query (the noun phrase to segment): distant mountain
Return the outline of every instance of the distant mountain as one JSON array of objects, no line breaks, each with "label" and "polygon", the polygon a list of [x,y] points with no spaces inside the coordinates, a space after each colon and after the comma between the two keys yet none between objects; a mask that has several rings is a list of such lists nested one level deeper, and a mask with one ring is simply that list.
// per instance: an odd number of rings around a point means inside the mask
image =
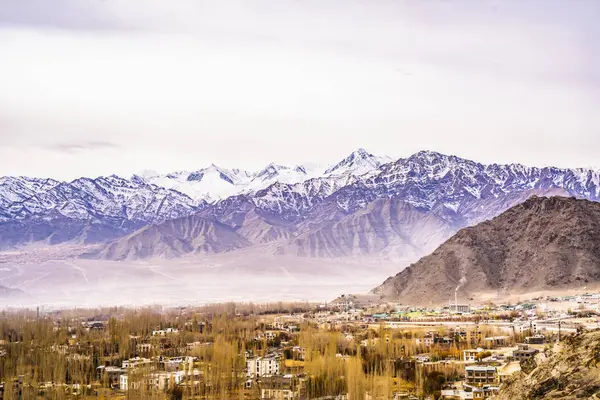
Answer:
[{"label": "distant mountain", "polygon": [[393,161],[386,157],[377,157],[361,148],[354,151],[347,157],[338,163],[326,170],[324,174],[329,175],[333,174],[338,175],[350,174],[360,176],[375,170],[387,162]]},{"label": "distant mountain", "polygon": [[[430,232],[431,241],[422,242],[413,253],[401,239],[402,232],[412,232],[413,227],[392,228],[390,220],[411,221],[411,215],[443,221],[445,235],[493,217],[532,195],[556,194],[596,200],[600,199],[600,176],[598,171],[581,169],[535,168],[518,165],[487,165],[430,151],[422,151],[407,158],[391,161],[359,149],[327,168],[311,166],[288,166],[272,163],[256,172],[222,168],[214,165],[191,172],[177,172],[164,175],[148,172],[128,179],[116,176],[77,179],[71,182],[19,177],[0,178],[0,250],[34,242],[57,243],[104,243],[129,235],[144,227],[197,214],[211,221],[226,225],[254,245],[274,244],[275,251],[307,256],[331,257],[380,254],[391,259],[412,254],[417,257],[443,241],[444,234]],[[381,212],[395,215],[393,211],[378,211],[393,204],[405,204],[407,216],[397,215],[386,220],[377,215]]]},{"label": "distant mountain", "polygon": [[600,199],[600,175],[598,171],[578,169],[538,168],[526,167],[518,164],[502,165],[485,165],[456,157],[429,151],[422,151],[407,158],[383,165],[374,173],[340,190],[334,195],[337,203],[348,212],[362,207],[374,199],[384,197],[398,197],[419,208],[431,210],[441,206],[460,214],[471,208],[474,202],[499,197],[506,194],[535,189],[546,190],[556,188],[564,189],[572,195],[593,200]]},{"label": "distant mountain", "polygon": [[[136,176],[132,181],[114,175],[107,177],[100,177],[95,179],[81,178],[68,183],[26,178],[31,184],[24,193],[19,185],[3,186],[0,197],[17,199],[0,210],[0,222],[45,217],[49,214],[54,213],[63,217],[81,220],[96,220],[103,217],[114,218],[122,218],[126,220],[155,223],[189,214],[206,204],[194,200],[179,192],[150,184]],[[34,184],[37,190],[30,190]]]},{"label": "distant mountain", "polygon": [[228,169],[219,167],[213,164],[208,167],[192,172],[183,171],[162,175],[155,172],[144,173],[141,177],[152,184],[181,192],[196,200],[202,200],[211,203],[233,196],[241,194],[250,194],[266,189],[276,183],[291,185],[301,184],[308,180],[314,179],[345,176],[346,181],[349,176],[360,176],[375,170],[384,163],[391,160],[385,157],[377,157],[367,152],[363,148],[354,151],[344,159],[325,169],[312,165],[298,166],[282,165],[271,163],[256,172],[250,172],[238,169]]},{"label": "distant mountain", "polygon": [[7,248],[29,243],[42,241],[52,244],[71,242],[89,243],[102,242],[127,234],[145,225],[158,223],[171,219],[193,214],[205,206],[205,202],[197,201],[179,192],[150,184],[138,177],[130,180],[113,175],[94,179],[82,178],[69,182],[59,182],[46,179],[22,178],[2,178],[3,183],[0,187],[0,198],[14,200],[12,203],[0,208],[0,249]]},{"label": "distant mountain", "polygon": [[384,282],[375,292],[387,298],[397,299],[408,304],[440,304],[454,298],[455,290],[463,301],[477,293],[492,292],[500,294],[529,292],[539,290],[600,284],[600,203],[572,198],[534,196],[491,220],[461,230],[432,253]]},{"label": "distant mountain", "polygon": [[279,253],[289,253],[301,256],[320,257],[343,257],[363,255],[378,255],[390,258],[414,259],[433,249],[440,243],[452,235],[458,228],[451,222],[433,212],[426,212],[398,199],[379,199],[369,203],[366,207],[319,228],[306,231],[295,238],[288,244],[279,249]]},{"label": "distant mountain", "polygon": [[56,186],[61,182],[50,179],[40,179],[24,177],[0,177],[0,210],[11,205],[12,204],[22,202],[38,194],[50,190]]},{"label": "distant mountain", "polygon": [[198,213],[198,215],[209,220],[223,224],[235,231],[251,243],[256,245],[269,243],[292,238],[297,230],[296,225],[281,218],[277,213],[273,214],[267,211],[259,209],[245,196],[239,194],[217,204],[219,205],[212,207],[208,207]]},{"label": "distant mountain", "polygon": [[106,217],[98,220],[78,219],[66,217],[58,213],[50,213],[43,218],[30,218],[22,220],[13,220],[0,223],[0,249],[8,249],[31,243],[44,243],[48,245],[56,245],[66,243],[74,243],[83,245],[106,242],[121,237],[146,225],[146,223],[134,222],[121,218],[112,218]]},{"label": "distant mountain", "polygon": [[147,226],[130,235],[117,240],[104,247],[99,251],[87,254],[83,257],[116,260],[121,260],[151,258],[155,257],[174,258],[193,253],[214,253],[234,250],[248,246],[249,242],[228,227],[220,223],[208,220],[197,215],[190,216],[168,221],[158,225]]},{"label": "distant mountain", "polygon": [[153,184],[180,192],[194,199],[211,202],[237,194],[245,186],[252,180],[253,176],[249,172],[237,169],[224,169],[213,164],[205,168],[191,172],[177,172],[164,175],[156,174],[145,174],[142,179]]},{"label": "distant mountain", "polygon": [[271,163],[262,170],[255,174],[250,182],[246,191],[262,189],[276,182],[291,183],[291,184],[305,181],[311,177],[305,168],[301,166],[290,167]]}]

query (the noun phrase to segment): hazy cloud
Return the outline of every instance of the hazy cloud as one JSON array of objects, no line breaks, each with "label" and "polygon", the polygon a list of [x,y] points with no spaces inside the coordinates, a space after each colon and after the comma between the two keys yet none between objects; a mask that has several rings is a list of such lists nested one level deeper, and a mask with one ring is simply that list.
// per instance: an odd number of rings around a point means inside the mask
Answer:
[{"label": "hazy cloud", "polygon": [[[148,168],[163,171],[199,168],[214,161],[225,166],[258,169],[271,161],[297,163],[308,161],[333,162],[358,146],[397,158],[425,148],[490,162],[519,162],[535,165],[577,166],[595,164],[600,143],[600,51],[595,17],[600,14],[599,1],[566,2],[561,0],[416,2],[412,1],[294,0],[180,0],[176,5],[163,0],[10,0],[0,2],[0,174],[49,174],[59,177],[115,173],[126,174]],[[110,163],[104,153],[112,149]]]},{"label": "hazy cloud", "polygon": [[76,143],[56,143],[43,146],[42,147],[50,150],[55,151],[66,153],[75,153],[98,150],[104,150],[117,149],[120,147],[116,144],[111,142],[103,141],[86,141],[88,142]]},{"label": "hazy cloud", "polygon": [[113,0],[88,0],[84,1],[68,0],[54,0],[50,1],[40,0],[9,0],[0,2],[0,24],[6,26],[17,26],[30,27],[36,29],[46,29],[51,28],[80,30],[113,29],[123,29],[126,25],[120,24],[116,15],[109,14],[107,6]]}]

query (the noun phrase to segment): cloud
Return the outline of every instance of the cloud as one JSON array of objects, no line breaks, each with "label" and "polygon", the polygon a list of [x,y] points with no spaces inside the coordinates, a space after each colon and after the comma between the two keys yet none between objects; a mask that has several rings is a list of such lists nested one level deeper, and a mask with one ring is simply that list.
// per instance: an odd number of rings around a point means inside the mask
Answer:
[{"label": "cloud", "polygon": [[120,146],[114,143],[106,141],[85,141],[87,142],[71,143],[56,143],[44,145],[39,146],[48,150],[55,151],[63,153],[76,153],[93,151],[98,150],[106,150],[119,149]]},{"label": "cloud", "polygon": [[40,0],[20,0],[16,1],[0,1],[0,25],[11,26],[23,26],[38,29],[64,29],[90,31],[95,30],[112,30],[125,28],[119,21],[118,17],[110,12],[110,6],[114,0],[91,0],[87,1],[65,0],[54,0],[50,1]]},{"label": "cloud", "polygon": [[[565,6],[565,1],[496,2],[453,1],[449,2],[266,0],[180,0],[175,6],[163,0],[52,0],[0,1],[0,146],[13,148],[0,150],[0,174],[42,171],[57,176],[133,172],[144,167],[158,170],[195,169],[212,162],[232,167],[258,169],[273,160],[280,163],[331,162],[360,146],[377,153],[400,157],[422,149],[432,149],[489,162],[519,161],[527,164],[586,165],[594,161],[599,143],[600,63],[594,10],[600,2],[579,2]],[[109,149],[117,150],[108,164],[104,153]],[[16,148],[32,153],[28,158],[14,152]]]}]

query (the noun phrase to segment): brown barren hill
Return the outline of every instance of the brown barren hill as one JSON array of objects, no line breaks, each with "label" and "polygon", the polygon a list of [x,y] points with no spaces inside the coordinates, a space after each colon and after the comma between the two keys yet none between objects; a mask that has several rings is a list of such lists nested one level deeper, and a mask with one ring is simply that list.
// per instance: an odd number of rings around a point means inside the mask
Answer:
[{"label": "brown barren hill", "polygon": [[499,295],[532,292],[538,290],[579,287],[600,283],[600,203],[564,197],[541,197],[533,196],[523,203],[513,207],[492,220],[461,230],[429,255],[387,280],[373,291],[383,297],[413,304],[440,304],[454,301],[455,290],[463,302],[478,294],[495,292]]},{"label": "brown barren hill", "polygon": [[110,260],[130,260],[156,258],[174,258],[193,253],[214,253],[230,251],[248,246],[249,242],[230,228],[220,223],[208,220],[197,215],[167,221],[158,225],[147,226],[125,237],[108,244],[96,252],[84,255],[84,258],[92,258]]},{"label": "brown barren hill", "polygon": [[348,257],[362,255],[379,255],[385,258],[407,258],[415,260],[433,250],[441,243],[455,233],[458,228],[444,218],[442,213],[426,212],[398,199],[393,198],[375,200],[362,209],[324,226],[304,233],[293,240],[282,252],[301,256],[316,257]]}]

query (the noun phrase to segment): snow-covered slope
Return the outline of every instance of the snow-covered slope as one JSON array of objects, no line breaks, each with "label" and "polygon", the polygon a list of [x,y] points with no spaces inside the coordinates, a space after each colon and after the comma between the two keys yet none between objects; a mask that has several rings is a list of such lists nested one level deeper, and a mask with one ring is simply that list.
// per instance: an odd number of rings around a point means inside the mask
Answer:
[{"label": "snow-covered slope", "polygon": [[193,199],[179,192],[151,184],[140,178],[127,179],[114,176],[94,178],[80,178],[70,182],[62,182],[32,178],[1,178],[0,194],[3,206],[0,206],[0,247],[10,247],[31,242],[44,241],[54,244],[71,241],[90,243],[107,240],[127,234],[144,225],[155,224],[192,214],[206,206],[205,202]]},{"label": "snow-covered slope", "polygon": [[205,168],[193,172],[183,171],[165,174],[160,174],[153,171],[146,171],[138,176],[142,179],[158,186],[179,191],[196,200],[201,200],[211,203],[239,194],[249,194],[261,191],[276,183],[291,185],[300,184],[312,179],[323,178],[330,181],[330,177],[349,176],[359,176],[376,171],[378,167],[392,160],[386,157],[377,157],[367,152],[363,148],[354,151],[347,157],[331,166],[324,168],[315,164],[307,164],[298,166],[282,165],[271,163],[258,171],[253,172],[237,169],[228,169],[219,167],[213,164]]},{"label": "snow-covered slope", "polygon": [[0,177],[0,208],[5,207],[13,203],[23,201],[37,194],[51,189],[59,184],[61,182],[55,180],[49,179],[22,177]]},{"label": "snow-covered slope", "polygon": [[375,170],[385,163],[392,161],[389,157],[378,157],[366,151],[365,149],[359,148],[351,153],[349,156],[325,171],[325,175],[343,175],[348,174],[358,176],[366,174]]},{"label": "snow-covered slope", "polygon": [[113,175],[94,179],[86,178],[80,178],[70,182],[62,182],[49,186],[47,190],[39,190],[35,193],[24,195],[16,201],[3,208],[4,219],[24,219],[34,217],[43,217],[52,211],[67,218],[86,220],[90,220],[106,218],[120,218],[148,223],[155,223],[187,215],[201,207],[206,203],[194,200],[179,192],[148,183],[141,179],[126,179]]},{"label": "snow-covered slope", "polygon": [[378,174],[365,180],[364,185],[371,191],[375,192],[377,196],[395,196],[402,197],[414,206],[429,209],[442,205],[459,212],[473,200],[495,197],[512,192],[533,189],[548,189],[557,188],[564,189],[572,195],[593,200],[600,200],[600,171],[577,169],[563,169],[552,167],[538,168],[525,166],[518,164],[500,165],[496,164],[486,165],[457,157],[430,151],[422,151],[411,156],[383,166]]},{"label": "snow-covered slope", "polygon": [[235,169],[230,170],[211,164],[210,166],[196,171],[190,172],[185,171],[170,173],[166,175],[151,174],[141,177],[148,182],[159,186],[178,191],[194,199],[211,202],[237,194],[252,181],[252,175],[246,171]]},{"label": "snow-covered slope", "polygon": [[248,185],[244,188],[242,192],[249,193],[263,189],[277,182],[288,184],[294,184],[303,182],[318,175],[311,175],[304,167],[300,166],[292,167],[271,163],[262,170],[257,172],[252,178]]},{"label": "snow-covered slope", "polygon": [[[366,224],[359,221],[369,221],[372,227],[371,231],[383,235],[385,225],[378,226],[374,221],[375,215],[363,212],[382,199],[394,199],[397,204],[406,204],[426,216],[431,214],[434,219],[445,220],[449,229],[446,233],[493,217],[533,195],[549,195],[575,196],[600,201],[599,172],[591,170],[525,167],[520,165],[485,165],[468,160],[429,151],[423,151],[404,159],[381,165],[377,168],[359,176],[343,173],[337,175],[331,171],[326,175],[295,184],[276,183],[262,190],[243,195],[243,203],[261,213],[279,217],[285,226],[292,225],[295,233],[311,239],[311,243],[319,244],[308,254],[330,253],[333,248],[350,248],[350,243],[363,235]],[[224,200],[209,206],[205,210],[218,209],[221,216],[234,214],[240,201],[239,195],[235,202]],[[358,152],[336,170],[359,164],[354,161],[363,160],[366,153]],[[386,237],[381,240],[392,242],[399,238]],[[355,213],[362,213],[362,218],[354,218]],[[411,220],[407,217],[396,217],[400,220]],[[412,227],[395,230],[401,232]],[[344,245],[335,241],[348,241]],[[317,249],[322,245],[328,249]]]},{"label": "snow-covered slope", "polygon": [[[362,229],[370,214],[357,218],[345,218],[382,199],[392,199],[409,205],[421,213],[433,213],[453,227],[461,227],[495,216],[532,194],[557,193],[600,201],[600,173],[594,170],[527,167],[519,164],[501,165],[487,165],[426,150],[392,162],[359,149],[328,168],[270,164],[256,172],[222,168],[214,165],[192,172],[178,172],[169,174],[145,173],[128,179],[116,176],[77,179],[71,182],[61,182],[48,179],[17,177],[0,177],[0,244],[12,246],[33,241],[48,240],[54,243],[71,240],[100,241],[128,234],[142,226],[153,225],[202,212],[206,218],[253,234],[247,240],[252,243],[288,239],[293,235],[300,235],[344,220],[328,238],[340,238],[351,229]],[[252,220],[252,228],[243,223]],[[348,238],[361,236],[354,232]]]}]

